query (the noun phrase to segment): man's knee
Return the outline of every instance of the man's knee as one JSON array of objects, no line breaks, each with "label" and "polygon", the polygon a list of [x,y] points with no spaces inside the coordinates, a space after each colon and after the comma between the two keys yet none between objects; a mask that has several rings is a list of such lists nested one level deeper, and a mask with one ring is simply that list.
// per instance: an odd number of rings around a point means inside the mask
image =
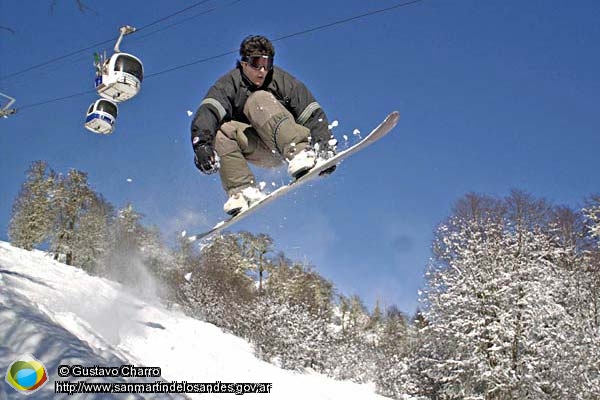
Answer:
[{"label": "man's knee", "polygon": [[289,112],[275,97],[271,92],[260,90],[251,94],[244,107],[244,113],[255,127],[261,127],[266,125],[271,119],[279,119],[285,116],[292,116]]},{"label": "man's knee", "polygon": [[244,113],[246,114],[256,109],[260,109],[262,107],[267,106],[271,104],[280,104],[272,93],[264,90],[259,90],[252,93],[248,98],[244,107]]}]

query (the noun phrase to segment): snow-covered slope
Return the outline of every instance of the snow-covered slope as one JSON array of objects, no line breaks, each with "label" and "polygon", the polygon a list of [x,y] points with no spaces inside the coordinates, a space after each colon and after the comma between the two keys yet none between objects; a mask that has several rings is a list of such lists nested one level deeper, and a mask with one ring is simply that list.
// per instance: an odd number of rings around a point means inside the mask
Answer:
[{"label": "snow-covered slope", "polygon": [[[30,252],[15,248],[4,242],[0,242],[0,375],[0,398],[24,398],[3,380],[9,365],[25,353],[30,353],[45,365],[49,375],[49,383],[29,398],[51,398],[68,396],[54,394],[54,381],[65,381],[153,383],[159,378],[58,378],[58,365],[73,365],[111,367],[125,365],[160,367],[164,381],[186,381],[190,383],[272,383],[271,394],[244,394],[253,398],[286,399],[378,399],[373,387],[346,382],[335,381],[317,374],[301,374],[283,370],[257,359],[247,341],[225,333],[213,325],[189,318],[176,311],[168,310],[157,304],[150,304],[126,292],[123,287],[113,282],[88,275],[82,270],[54,262],[41,251]],[[99,394],[86,394],[76,398],[184,398],[180,395],[150,394],[134,396]],[[190,398],[218,399],[231,398],[234,394],[188,394]]]}]

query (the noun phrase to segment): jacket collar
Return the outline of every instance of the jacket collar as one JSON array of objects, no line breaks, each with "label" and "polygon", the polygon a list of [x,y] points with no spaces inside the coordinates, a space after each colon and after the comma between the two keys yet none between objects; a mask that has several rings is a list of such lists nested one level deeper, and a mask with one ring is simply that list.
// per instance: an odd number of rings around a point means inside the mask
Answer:
[{"label": "jacket collar", "polygon": [[240,73],[244,86],[248,88],[250,91],[263,90],[269,86],[272,81],[273,77],[273,72],[275,67],[268,73],[262,86],[259,87],[252,82],[243,72],[242,65],[238,62],[237,67]]}]

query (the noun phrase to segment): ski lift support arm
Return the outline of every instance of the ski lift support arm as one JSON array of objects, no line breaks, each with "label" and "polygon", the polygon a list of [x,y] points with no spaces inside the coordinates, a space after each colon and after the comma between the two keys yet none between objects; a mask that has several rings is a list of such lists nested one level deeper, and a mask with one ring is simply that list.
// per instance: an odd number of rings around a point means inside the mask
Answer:
[{"label": "ski lift support arm", "polygon": [[115,45],[114,49],[115,53],[120,53],[120,51],[119,47],[122,40],[124,36],[135,32],[136,30],[137,29],[131,26],[127,25],[126,26],[122,26],[120,29],[120,35]]},{"label": "ski lift support arm", "polygon": [[10,108],[15,101],[17,101],[13,98],[0,92],[0,96],[7,98],[9,100],[7,104],[4,107],[0,109],[0,117],[5,117],[5,118],[9,115],[15,114],[17,110],[13,108],[12,109]]}]

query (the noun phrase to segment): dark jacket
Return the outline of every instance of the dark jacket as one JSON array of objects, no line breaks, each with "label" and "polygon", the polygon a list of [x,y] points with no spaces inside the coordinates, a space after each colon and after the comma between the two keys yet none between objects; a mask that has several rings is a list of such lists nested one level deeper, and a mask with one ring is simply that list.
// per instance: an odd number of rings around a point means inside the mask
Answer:
[{"label": "dark jacket", "polygon": [[244,106],[250,94],[257,90],[265,90],[271,92],[286,109],[290,111],[297,123],[310,129],[313,143],[326,142],[330,137],[327,117],[311,93],[304,84],[282,69],[274,66],[267,76],[262,87],[257,87],[243,74],[239,65],[238,67],[230,71],[219,79],[210,89],[195,114],[191,127],[192,143],[197,136],[196,145],[213,144],[216,133],[222,123],[232,120],[249,123],[243,112]]}]

